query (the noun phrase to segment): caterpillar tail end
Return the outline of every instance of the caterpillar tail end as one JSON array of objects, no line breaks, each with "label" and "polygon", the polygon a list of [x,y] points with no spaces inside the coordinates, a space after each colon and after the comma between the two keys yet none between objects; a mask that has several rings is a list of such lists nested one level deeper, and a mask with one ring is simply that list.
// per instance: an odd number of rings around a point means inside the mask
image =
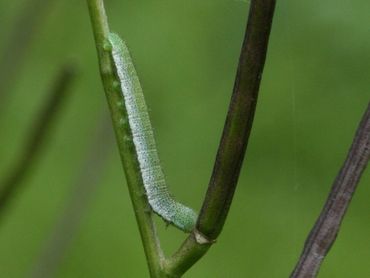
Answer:
[{"label": "caterpillar tail end", "polygon": [[198,216],[196,212],[192,209],[188,207],[169,198],[164,202],[163,199],[159,199],[163,202],[160,202],[156,199],[149,198],[149,203],[153,211],[165,221],[167,225],[171,224],[171,225],[176,227],[184,232],[188,233],[192,232],[195,227]]},{"label": "caterpillar tail end", "polygon": [[198,215],[197,214],[194,210],[179,203],[177,203],[176,206],[177,213],[176,213],[171,221],[173,224],[175,226],[183,231],[187,233],[190,233],[195,227]]}]

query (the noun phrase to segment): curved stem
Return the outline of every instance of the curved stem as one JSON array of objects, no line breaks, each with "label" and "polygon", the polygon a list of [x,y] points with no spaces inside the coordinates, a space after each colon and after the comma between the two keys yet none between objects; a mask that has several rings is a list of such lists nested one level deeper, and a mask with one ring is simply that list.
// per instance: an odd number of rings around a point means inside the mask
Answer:
[{"label": "curved stem", "polygon": [[120,121],[127,118],[127,112],[118,104],[122,102],[122,96],[116,92],[114,85],[115,81],[114,67],[109,52],[104,50],[104,45],[108,39],[109,29],[107,18],[105,12],[103,0],[87,0],[92,25],[99,59],[101,77],[110,111],[117,142],[121,159],[126,176],[128,186],[136,218],[138,224],[151,277],[165,277],[162,271],[162,267],[163,255],[157,235],[151,212],[145,193],[143,182],[140,175],[140,170],[132,140],[126,140],[133,138],[128,126],[123,128]]},{"label": "curved stem", "polygon": [[262,73],[264,65],[275,6],[275,0],[255,0],[251,2],[248,21],[238,67],[232,96],[226,120],[213,171],[203,205],[198,219],[197,228],[201,233],[212,239],[216,239],[222,229],[230,207],[239,176],[250,134],[252,127]]},{"label": "curved stem", "polygon": [[230,207],[242,164],[252,126],[259,88],[266,56],[269,37],[276,0],[252,0],[250,5],[248,21],[240,56],[233,92],[221,140],[209,185],[198,220],[196,228],[176,253],[167,261],[166,268],[167,272],[181,275],[203,256],[221,232]]},{"label": "curved stem", "polygon": [[[201,235],[196,231],[193,231],[185,240],[178,250],[169,258],[165,260],[164,266],[165,272],[171,274],[170,278],[171,277],[180,277],[198,261],[208,250],[211,246],[213,242],[210,242]],[[206,240],[204,241],[200,241],[199,238],[200,237]]]}]

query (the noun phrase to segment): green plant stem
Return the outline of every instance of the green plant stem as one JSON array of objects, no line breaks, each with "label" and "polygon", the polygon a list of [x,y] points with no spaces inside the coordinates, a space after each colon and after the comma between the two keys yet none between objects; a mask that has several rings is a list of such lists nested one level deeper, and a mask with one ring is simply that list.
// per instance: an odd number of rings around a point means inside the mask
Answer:
[{"label": "green plant stem", "polygon": [[166,263],[166,272],[181,275],[195,263],[199,258],[203,256],[220,233],[222,229],[229,210],[237,183],[240,171],[252,126],[259,88],[264,65],[276,0],[252,0],[250,5],[248,21],[239,61],[232,97],[221,140],[209,185],[198,220],[196,229],[187,239],[177,252]]},{"label": "green plant stem", "polygon": [[173,275],[169,277],[180,277],[198,261],[208,250],[211,246],[213,242],[208,242],[206,239],[203,243],[197,240],[197,236],[202,236],[197,233],[197,231],[193,231],[185,240],[178,250],[169,258],[165,260],[164,268],[166,272]]},{"label": "green plant stem", "polygon": [[87,0],[92,25],[99,59],[101,76],[110,111],[119,151],[126,176],[128,186],[134,210],[146,256],[151,277],[166,277],[162,270],[163,255],[157,235],[152,216],[152,212],[147,200],[143,183],[140,173],[140,169],[132,139],[132,135],[128,125],[122,125],[120,120],[125,119],[127,122],[127,112],[118,104],[122,103],[122,95],[118,92],[114,85],[116,80],[114,68],[109,52],[104,50],[104,45],[107,41],[109,32],[109,28],[107,18],[105,12],[103,0]]},{"label": "green plant stem", "polygon": [[46,101],[39,114],[32,126],[23,150],[15,166],[4,179],[0,181],[0,217],[3,215],[10,202],[21,186],[24,179],[42,150],[46,139],[58,113],[62,107],[66,98],[69,88],[76,76],[76,67],[69,64],[63,66],[55,79],[49,94],[50,96]]}]

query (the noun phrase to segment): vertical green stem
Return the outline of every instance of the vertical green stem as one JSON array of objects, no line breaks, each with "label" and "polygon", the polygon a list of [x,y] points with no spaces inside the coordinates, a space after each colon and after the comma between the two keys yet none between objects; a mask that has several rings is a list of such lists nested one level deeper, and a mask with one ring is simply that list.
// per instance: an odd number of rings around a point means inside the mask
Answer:
[{"label": "vertical green stem", "polygon": [[104,44],[106,44],[109,32],[109,28],[103,2],[102,0],[87,0],[92,25],[99,59],[101,76],[112,119],[121,158],[127,181],[132,202],[140,232],[143,244],[151,277],[165,277],[161,269],[162,261],[164,260],[161,248],[157,237],[152,215],[145,193],[142,179],[140,174],[140,170],[132,140],[132,134],[127,125],[122,125],[122,121],[127,121],[127,113],[122,105],[122,95],[117,90],[114,85],[116,78],[114,72],[114,67],[109,52],[104,50]]}]

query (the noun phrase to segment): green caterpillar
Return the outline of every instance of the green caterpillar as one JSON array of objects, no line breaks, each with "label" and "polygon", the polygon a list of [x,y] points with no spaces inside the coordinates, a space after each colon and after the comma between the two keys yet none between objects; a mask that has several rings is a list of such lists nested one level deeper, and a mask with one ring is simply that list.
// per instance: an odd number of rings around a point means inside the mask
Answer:
[{"label": "green caterpillar", "polygon": [[191,232],[195,226],[197,215],[193,210],[180,203],[175,201],[171,196],[167,188],[155,143],[154,136],[141,86],[133,64],[127,47],[118,35],[114,33],[110,33],[108,39],[110,44],[112,60],[115,66],[115,73],[119,80],[121,90],[128,116],[128,120],[140,168],[141,176],[149,203],[153,211],[160,216],[167,222],[172,224],[185,232]]}]

